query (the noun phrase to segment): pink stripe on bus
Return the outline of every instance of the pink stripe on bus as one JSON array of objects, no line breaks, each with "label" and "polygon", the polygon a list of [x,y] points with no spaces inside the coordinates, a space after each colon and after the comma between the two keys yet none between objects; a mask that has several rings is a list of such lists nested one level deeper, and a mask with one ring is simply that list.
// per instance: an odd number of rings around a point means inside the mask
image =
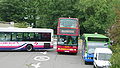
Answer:
[{"label": "pink stripe on bus", "polygon": [[[22,46],[0,46],[0,48],[17,48]],[[35,48],[44,48],[44,45],[34,45]],[[53,47],[53,45],[50,45],[50,47]],[[25,45],[23,48],[26,47]]]},{"label": "pink stripe on bus", "polygon": [[21,46],[19,46],[0,46],[0,48],[17,48]]},{"label": "pink stripe on bus", "polygon": [[[44,48],[44,45],[34,45],[34,47],[37,47]],[[53,45],[50,45],[50,47],[53,47]]]}]

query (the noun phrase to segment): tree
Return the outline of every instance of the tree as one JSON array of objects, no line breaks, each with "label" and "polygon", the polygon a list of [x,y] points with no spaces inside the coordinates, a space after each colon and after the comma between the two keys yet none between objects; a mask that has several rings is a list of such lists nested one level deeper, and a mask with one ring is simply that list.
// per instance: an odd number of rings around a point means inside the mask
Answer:
[{"label": "tree", "polygon": [[113,52],[113,54],[111,60],[111,64],[112,64],[111,68],[120,68],[120,62],[119,64],[120,60],[120,59],[117,58],[120,58],[120,6],[119,8],[120,4],[120,0],[112,0],[113,2],[114,9],[116,14],[115,22],[108,31],[109,32],[109,36],[111,39],[112,41],[113,39],[114,45],[113,44],[111,48]]},{"label": "tree", "polygon": [[12,4],[10,4],[10,1],[6,2],[7,1],[1,1],[0,6],[1,10],[0,8],[0,12],[1,18],[5,21],[11,21],[11,16],[14,12],[13,8],[14,10],[14,8]]},{"label": "tree", "polygon": [[94,1],[88,0],[1,0],[0,5],[0,16],[3,21],[10,21],[21,22],[25,22],[30,23],[28,24],[34,23],[34,26],[32,27],[43,28],[51,28],[56,30],[57,26],[57,24],[58,18],[63,17],[79,18],[81,33],[93,33],[95,32],[102,33],[104,34],[106,30],[114,21],[114,13],[112,8],[112,4],[110,3],[113,1],[107,0],[92,0]]},{"label": "tree", "polygon": [[109,33],[110,38],[114,41],[114,44],[120,44],[120,6],[119,8],[120,4],[120,1],[118,0],[113,0],[113,4],[116,15],[115,22],[108,31]]},{"label": "tree", "polygon": [[[57,26],[58,18],[63,17],[76,17],[78,16],[75,16],[74,12],[75,14],[75,10],[74,7],[73,7],[76,2],[76,0],[44,0],[46,1],[42,1],[42,3],[40,7],[41,7],[41,11],[40,9],[39,14],[40,19],[37,21],[38,27],[45,27],[54,29],[56,31]],[[45,6],[42,6],[43,5]]]},{"label": "tree", "polygon": [[112,49],[113,53],[112,58],[110,60],[112,65],[111,68],[120,68],[120,58],[119,60],[120,56],[120,44],[115,44],[117,45],[113,45],[111,49]]},{"label": "tree", "polygon": [[81,33],[93,33],[97,32],[100,33],[105,34],[107,29],[110,25],[114,23],[115,13],[114,15],[114,10],[111,8],[113,8],[112,5],[112,1],[108,0],[91,0],[93,1],[89,0],[79,0],[77,4],[76,3],[75,8],[79,10],[78,18],[80,19],[80,23]]}]

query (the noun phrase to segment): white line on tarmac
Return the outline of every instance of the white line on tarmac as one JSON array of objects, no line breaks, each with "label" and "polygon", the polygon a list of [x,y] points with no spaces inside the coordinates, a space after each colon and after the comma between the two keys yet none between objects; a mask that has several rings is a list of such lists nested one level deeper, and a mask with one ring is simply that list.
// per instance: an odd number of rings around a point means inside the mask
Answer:
[{"label": "white line on tarmac", "polygon": [[40,64],[40,62],[36,64],[31,64],[31,66],[34,66],[36,68],[40,67],[41,62]]},{"label": "white line on tarmac", "polygon": [[46,50],[45,52],[39,52],[45,55],[46,54],[47,54]]},{"label": "white line on tarmac", "polygon": [[34,60],[39,61],[46,61],[50,59],[50,57],[46,56],[36,56],[34,59]]}]

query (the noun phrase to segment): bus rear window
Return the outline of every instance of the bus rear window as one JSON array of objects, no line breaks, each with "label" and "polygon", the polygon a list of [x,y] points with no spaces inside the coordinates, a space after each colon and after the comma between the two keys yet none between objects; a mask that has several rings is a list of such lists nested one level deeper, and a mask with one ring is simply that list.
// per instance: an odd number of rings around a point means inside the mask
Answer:
[{"label": "bus rear window", "polygon": [[107,38],[99,38],[93,37],[95,38],[91,37],[88,37],[88,41],[97,41],[108,42],[110,40]]},{"label": "bus rear window", "polygon": [[75,19],[60,19],[60,27],[65,27],[76,28],[77,24],[77,20]]}]

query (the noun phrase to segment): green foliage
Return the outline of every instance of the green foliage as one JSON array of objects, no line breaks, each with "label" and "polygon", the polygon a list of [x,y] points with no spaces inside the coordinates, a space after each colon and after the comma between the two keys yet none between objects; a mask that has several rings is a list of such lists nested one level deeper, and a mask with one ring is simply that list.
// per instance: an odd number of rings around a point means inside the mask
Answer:
[{"label": "green foliage", "polygon": [[120,44],[120,6],[119,8],[120,4],[120,0],[113,0],[113,4],[116,15],[116,21],[111,27],[108,31],[109,31],[109,35],[110,37],[114,42],[114,44]]},{"label": "green foliage", "polygon": [[13,26],[20,28],[25,28],[29,27],[28,23],[24,22],[20,22],[22,23],[15,23],[15,25]]},{"label": "green foliage", "polygon": [[109,30],[110,35],[109,33],[111,40],[115,41],[114,42],[114,44],[120,44],[120,22],[116,22]]},{"label": "green foliage", "polygon": [[113,52],[113,57],[112,55],[111,61],[112,65],[111,68],[120,68],[120,58],[119,60],[120,56],[120,6],[119,8],[120,4],[120,0],[113,0],[113,4],[116,15],[116,24],[115,22],[112,26],[109,30],[108,29],[110,38],[114,41],[114,45],[111,47]]},{"label": "green foliage", "polygon": [[72,14],[76,13],[74,11],[73,5],[75,4],[76,0],[57,0],[59,1],[53,0],[4,0],[0,3],[0,7],[3,9],[0,9],[1,12],[0,15],[4,21],[11,21],[20,22],[24,22],[24,21],[29,23],[31,23],[29,24],[34,23],[34,27],[40,28],[38,27],[47,28],[51,28],[56,29],[57,25],[57,22],[58,18],[63,17],[74,17],[76,16]]},{"label": "green foliage", "polygon": [[111,63],[112,64],[111,68],[120,68],[120,58],[119,60],[120,56],[120,46],[119,48],[120,45],[114,45],[113,47],[112,45],[113,56],[112,54]]},{"label": "green foliage", "polygon": [[80,24],[81,34],[84,33],[92,33],[96,32],[101,33],[105,33],[106,29],[114,22],[114,13],[112,5],[112,0],[79,0],[0,0],[0,18],[4,21],[24,22],[30,23],[28,24],[34,23],[34,26],[32,27],[43,28],[50,28],[55,29],[57,28],[57,24],[58,18],[62,17],[66,17],[77,18],[80,20]]},{"label": "green foliage", "polygon": [[22,19],[22,15],[21,14],[23,13],[20,13],[24,10],[20,7],[19,0],[2,0],[0,3],[0,9],[1,7],[0,12],[0,17],[1,17],[3,21],[8,21],[6,22],[14,21],[17,22],[15,21],[20,21]]},{"label": "green foliage", "polygon": [[91,0],[93,1],[89,0],[80,0],[75,6],[75,8],[79,10],[79,13],[78,18],[80,18],[80,23],[81,31],[87,33],[94,33],[96,32],[104,34],[108,27],[113,23],[114,23],[115,16],[114,11],[112,5],[112,1],[108,0]]}]

